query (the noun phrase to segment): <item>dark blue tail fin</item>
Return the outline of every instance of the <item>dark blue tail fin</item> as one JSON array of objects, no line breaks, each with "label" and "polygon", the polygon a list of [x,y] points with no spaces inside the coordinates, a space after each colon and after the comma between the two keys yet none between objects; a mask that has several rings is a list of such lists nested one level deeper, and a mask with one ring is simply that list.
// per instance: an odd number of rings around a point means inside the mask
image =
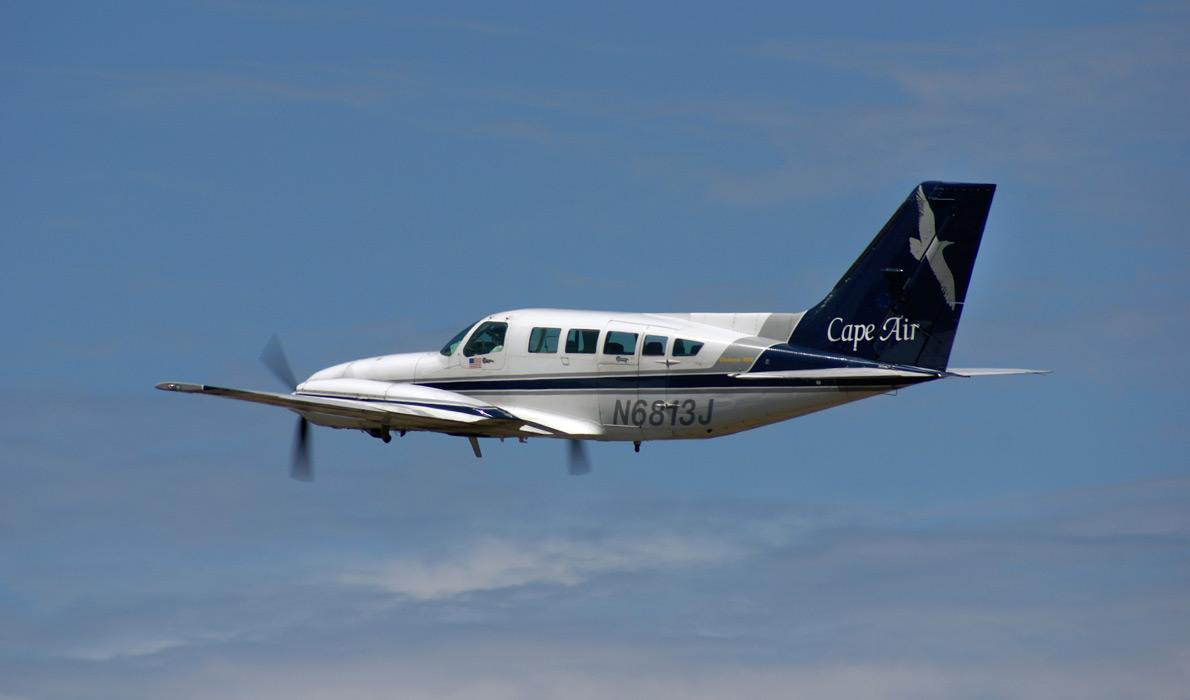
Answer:
[{"label": "dark blue tail fin", "polygon": [[790,338],[789,344],[894,364],[911,365],[941,370],[946,367],[996,185],[926,182],[919,184],[827,296],[800,319]]}]

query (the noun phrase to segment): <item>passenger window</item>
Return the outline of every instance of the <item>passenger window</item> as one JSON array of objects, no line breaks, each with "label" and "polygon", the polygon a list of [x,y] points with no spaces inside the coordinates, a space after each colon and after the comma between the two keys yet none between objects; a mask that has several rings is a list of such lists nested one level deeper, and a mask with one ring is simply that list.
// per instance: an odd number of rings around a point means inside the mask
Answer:
[{"label": "passenger window", "polygon": [[533,353],[556,353],[560,334],[560,328],[546,328],[538,327],[532,329],[529,341],[528,352]]},{"label": "passenger window", "polygon": [[466,344],[463,351],[464,356],[482,355],[502,351],[508,323],[498,322],[485,322],[478,327]]},{"label": "passenger window", "polygon": [[642,352],[642,356],[664,356],[666,344],[668,339],[664,336],[646,335],[644,341]]},{"label": "passenger window", "polygon": [[596,351],[596,346],[598,341],[599,331],[587,329],[570,329],[567,335],[565,350],[566,353],[580,354],[594,354]]},{"label": "passenger window", "polygon": [[606,355],[634,355],[635,351],[638,334],[619,331],[609,331],[605,340],[603,352]]},{"label": "passenger window", "polygon": [[674,340],[673,356],[678,357],[687,357],[696,356],[705,343],[679,338]]}]

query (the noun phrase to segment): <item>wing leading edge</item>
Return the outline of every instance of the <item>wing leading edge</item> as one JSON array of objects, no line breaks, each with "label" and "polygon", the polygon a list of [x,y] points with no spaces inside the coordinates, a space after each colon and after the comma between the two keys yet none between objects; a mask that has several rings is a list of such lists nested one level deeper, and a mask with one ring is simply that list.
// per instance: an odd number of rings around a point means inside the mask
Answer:
[{"label": "wing leading edge", "polygon": [[287,394],[255,391],[184,382],[161,382],[155,388],[166,391],[209,395],[286,408],[318,424],[358,429],[383,428],[395,430],[420,430],[461,435],[504,437],[522,437],[528,435],[567,437],[596,434],[561,417],[549,415],[520,417],[502,408],[453,392],[410,384],[355,380],[350,385],[320,386],[321,382],[308,382],[300,386],[297,393]]}]

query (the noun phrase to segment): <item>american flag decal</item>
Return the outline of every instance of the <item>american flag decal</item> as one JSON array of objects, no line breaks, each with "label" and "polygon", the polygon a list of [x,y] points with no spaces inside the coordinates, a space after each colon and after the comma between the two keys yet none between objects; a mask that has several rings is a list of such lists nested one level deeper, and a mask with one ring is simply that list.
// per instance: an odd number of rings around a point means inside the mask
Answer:
[{"label": "american flag decal", "polygon": [[483,364],[483,358],[479,357],[468,357],[467,360],[467,367],[473,369],[482,368]]}]

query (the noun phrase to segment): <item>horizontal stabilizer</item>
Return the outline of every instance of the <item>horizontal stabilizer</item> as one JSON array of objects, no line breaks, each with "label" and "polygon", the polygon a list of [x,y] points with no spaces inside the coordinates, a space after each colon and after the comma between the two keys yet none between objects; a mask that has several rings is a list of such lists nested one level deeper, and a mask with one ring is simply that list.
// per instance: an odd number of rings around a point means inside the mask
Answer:
[{"label": "horizontal stabilizer", "polygon": [[946,371],[948,375],[964,377],[999,376],[1022,375],[1038,375],[1051,373],[1051,370],[1004,368],[948,368]]}]

